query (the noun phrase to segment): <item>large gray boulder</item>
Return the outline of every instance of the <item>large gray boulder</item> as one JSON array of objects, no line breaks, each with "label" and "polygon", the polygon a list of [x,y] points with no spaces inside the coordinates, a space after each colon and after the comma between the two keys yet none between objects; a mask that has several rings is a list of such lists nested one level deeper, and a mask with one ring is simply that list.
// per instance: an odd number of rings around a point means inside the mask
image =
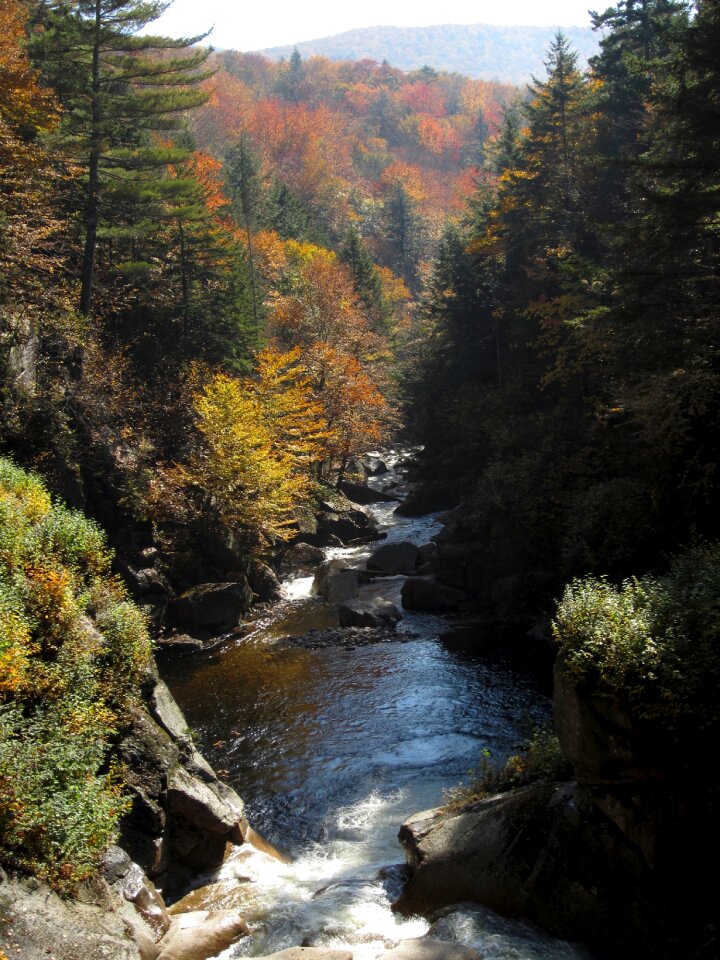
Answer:
[{"label": "large gray boulder", "polygon": [[418,547],[413,543],[405,541],[393,543],[386,543],[376,549],[368,559],[366,564],[368,571],[384,574],[412,574],[415,570],[418,554]]},{"label": "large gray boulder", "polygon": [[134,938],[128,935],[127,925],[119,911],[119,898],[111,898],[109,892],[106,902],[99,904],[61,898],[46,886],[35,880],[18,881],[5,879],[0,874],[0,955],[25,960],[97,960],[145,960]]},{"label": "large gray boulder", "polygon": [[238,625],[243,615],[249,610],[253,600],[253,592],[246,579],[231,582],[202,584],[191,588],[172,601],[168,607],[167,617],[170,624],[181,629],[199,629],[216,630],[229,629]]},{"label": "large gray boulder", "polygon": [[370,600],[354,600],[339,606],[339,627],[380,627],[393,626],[402,618],[402,614],[395,604],[382,598],[374,598]]},{"label": "large gray boulder", "polygon": [[562,936],[593,941],[640,942],[649,929],[648,893],[648,868],[642,854],[621,836],[612,823],[592,806],[586,808],[574,784],[538,783],[484,799],[455,814],[436,810],[414,815],[404,823],[399,834],[412,875],[396,907],[405,913],[425,913],[463,901],[476,901],[506,916],[528,918]]},{"label": "large gray boulder", "polygon": [[334,559],[325,562],[318,569],[315,575],[312,590],[314,594],[320,596],[329,603],[343,603],[353,599],[357,596],[360,582],[360,572],[356,569],[350,568],[344,560]]},{"label": "large gray boulder", "polygon": [[440,612],[456,609],[463,601],[465,597],[463,592],[430,579],[420,578],[411,578],[404,582],[401,593],[402,606],[407,609],[426,612]]}]

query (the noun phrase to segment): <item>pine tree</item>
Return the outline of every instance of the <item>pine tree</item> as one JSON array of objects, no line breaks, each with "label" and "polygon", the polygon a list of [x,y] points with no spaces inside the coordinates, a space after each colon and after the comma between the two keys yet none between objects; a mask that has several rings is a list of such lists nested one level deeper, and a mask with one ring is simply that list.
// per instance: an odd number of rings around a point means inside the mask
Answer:
[{"label": "pine tree", "polygon": [[[31,50],[47,82],[56,90],[65,112],[58,145],[82,168],[86,185],[82,213],[83,254],[80,272],[80,311],[87,316],[92,311],[98,249],[113,192],[120,195],[126,206],[135,206],[126,239],[129,247],[146,219],[147,206],[164,200],[170,203],[177,186],[162,178],[169,162],[179,163],[186,153],[161,144],[156,135],[167,136],[180,127],[184,112],[203,103],[208,96],[197,86],[209,74],[202,70],[210,49],[190,49],[202,36],[176,40],[139,33],[162,14],[169,4],[158,0],[77,0],[40,0]],[[122,240],[115,222],[114,256]]]},{"label": "pine tree", "polygon": [[353,277],[357,294],[368,318],[370,327],[377,332],[387,332],[391,311],[383,292],[382,282],[378,270],[373,262],[359,233],[354,227],[347,232],[339,257],[349,267]]}]

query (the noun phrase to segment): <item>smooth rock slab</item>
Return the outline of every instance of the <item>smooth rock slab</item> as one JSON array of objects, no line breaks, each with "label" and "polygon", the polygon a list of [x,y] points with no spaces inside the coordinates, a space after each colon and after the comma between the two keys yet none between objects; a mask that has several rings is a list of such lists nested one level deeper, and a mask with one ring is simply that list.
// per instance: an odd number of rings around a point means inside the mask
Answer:
[{"label": "smooth rock slab", "polygon": [[247,925],[235,911],[195,911],[174,917],[170,930],[160,943],[161,950],[156,960],[206,960],[225,950],[242,936],[248,935],[249,931]]},{"label": "smooth rock slab", "polygon": [[482,960],[481,954],[472,949],[454,942],[437,940],[429,938],[402,941],[395,949],[381,955],[379,960]]}]

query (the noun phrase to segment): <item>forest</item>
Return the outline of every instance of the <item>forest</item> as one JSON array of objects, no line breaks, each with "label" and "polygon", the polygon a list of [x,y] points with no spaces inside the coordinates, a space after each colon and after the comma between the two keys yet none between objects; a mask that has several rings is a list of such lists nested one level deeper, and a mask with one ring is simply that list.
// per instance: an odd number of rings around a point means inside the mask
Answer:
[{"label": "forest", "polygon": [[[432,557],[432,577],[503,646],[531,633],[556,654],[556,725],[561,729],[570,685],[583,697],[616,703],[635,750],[653,749],[602,788],[640,805],[654,825],[652,856],[642,827],[627,829],[650,864],[652,896],[619,924],[628,942],[640,943],[673,900],[691,912],[697,929],[686,942],[673,926],[665,944],[688,947],[687,956],[712,956],[708,892],[670,882],[713,822],[718,775],[709,761],[717,733],[720,366],[717,353],[720,211],[720,6],[716,0],[625,0],[591,16],[600,43],[586,68],[562,31],[544,52],[544,70],[526,89],[432,69],[291,54],[287,60],[211,49],[207,35],[173,39],[149,32],[165,5],[157,0],[3,0],[0,18],[0,684],[0,863],[70,896],[95,869],[133,806],[124,785],[122,738],[149,682],[152,637],[170,629],[173,599],[210,581],[242,585],[246,616],[313,514],[338,508],[339,487],[360,478],[363,455],[401,443],[413,446],[404,516],[448,511]],[[529,917],[581,940],[581,932],[538,909]],[[560,744],[583,785],[579,748],[560,733]],[[149,588],[166,596],[161,606],[135,606]],[[594,786],[589,805],[607,812]]]}]

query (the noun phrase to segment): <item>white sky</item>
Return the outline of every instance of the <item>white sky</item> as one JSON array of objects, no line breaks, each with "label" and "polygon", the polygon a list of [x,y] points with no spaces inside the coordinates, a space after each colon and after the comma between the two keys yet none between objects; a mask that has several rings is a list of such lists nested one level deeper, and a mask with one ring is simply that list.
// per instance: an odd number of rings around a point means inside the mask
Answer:
[{"label": "white sky", "polygon": [[358,0],[335,0],[331,2],[314,2],[310,0],[251,0],[250,4],[237,0],[175,0],[170,9],[150,27],[150,31],[172,36],[196,35],[215,25],[209,40],[215,47],[242,50],[253,50],[325,37],[355,28],[380,25],[421,26],[449,23],[473,23],[565,26],[590,24],[588,9],[605,10],[610,0],[498,0]]}]

